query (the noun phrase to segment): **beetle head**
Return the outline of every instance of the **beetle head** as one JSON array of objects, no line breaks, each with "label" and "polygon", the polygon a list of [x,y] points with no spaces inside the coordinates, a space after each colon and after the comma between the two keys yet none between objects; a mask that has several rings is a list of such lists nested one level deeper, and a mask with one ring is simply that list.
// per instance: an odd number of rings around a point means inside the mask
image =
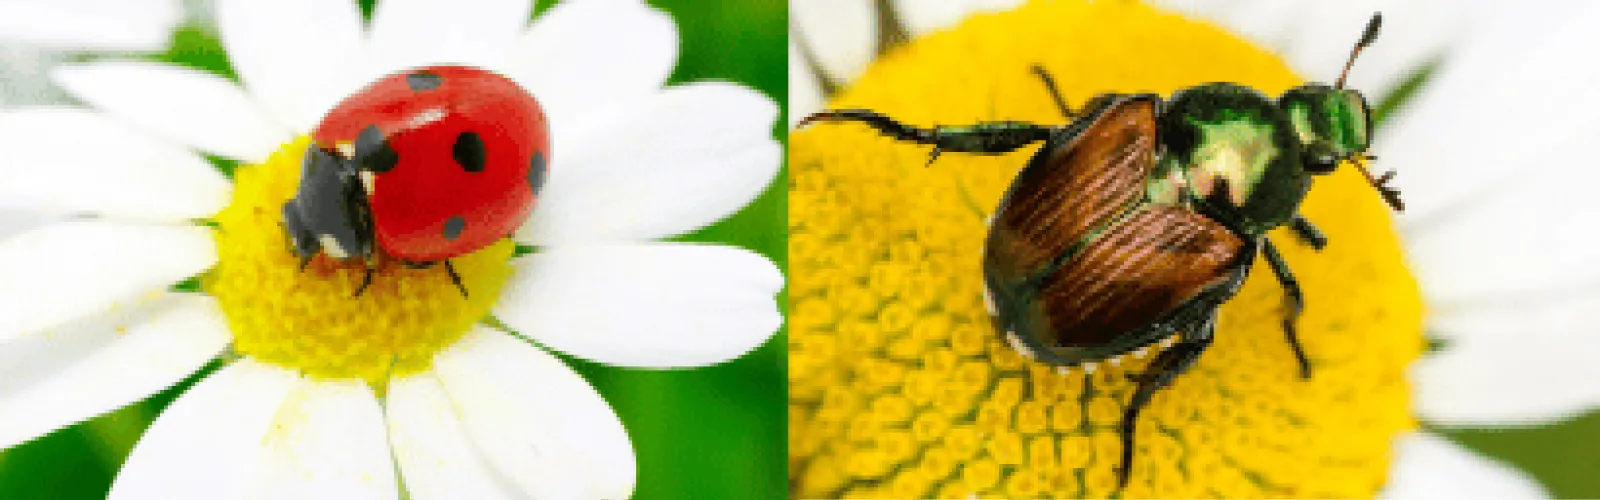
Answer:
[{"label": "beetle head", "polygon": [[1372,128],[1371,109],[1364,97],[1357,91],[1345,89],[1345,84],[1350,70],[1359,54],[1376,40],[1381,26],[1382,15],[1375,12],[1365,27],[1362,35],[1353,48],[1334,86],[1312,83],[1289,90],[1279,98],[1278,105],[1289,117],[1293,128],[1302,145],[1302,163],[1306,170],[1319,175],[1334,171],[1338,164],[1364,153],[1369,148]]},{"label": "beetle head", "polygon": [[1357,91],[1313,83],[1288,90],[1278,100],[1278,106],[1284,110],[1301,145],[1302,164],[1307,171],[1317,174],[1325,174],[1333,171],[1340,163],[1363,154],[1370,145],[1372,124],[1370,107],[1364,97]]}]

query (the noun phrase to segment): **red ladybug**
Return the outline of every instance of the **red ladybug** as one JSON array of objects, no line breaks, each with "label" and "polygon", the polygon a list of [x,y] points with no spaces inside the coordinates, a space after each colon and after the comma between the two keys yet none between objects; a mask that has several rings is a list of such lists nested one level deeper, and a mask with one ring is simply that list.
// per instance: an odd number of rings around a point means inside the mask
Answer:
[{"label": "red ladybug", "polygon": [[387,75],[337,104],[315,129],[296,196],[283,206],[284,224],[304,267],[319,251],[339,260],[364,259],[369,270],[356,295],[370,285],[378,251],[415,267],[425,267],[442,262],[459,289],[462,284],[447,259],[483,248],[516,230],[533,210],[547,173],[550,150],[546,118],[537,100],[508,78],[485,70],[459,66],[433,66]]}]

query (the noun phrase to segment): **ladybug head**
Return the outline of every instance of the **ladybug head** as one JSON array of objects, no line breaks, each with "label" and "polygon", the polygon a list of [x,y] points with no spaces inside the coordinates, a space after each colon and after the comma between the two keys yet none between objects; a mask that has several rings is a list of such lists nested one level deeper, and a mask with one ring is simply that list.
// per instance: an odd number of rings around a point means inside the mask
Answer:
[{"label": "ladybug head", "polygon": [[357,171],[350,162],[313,144],[308,148],[296,197],[285,203],[283,210],[284,225],[293,242],[296,253],[303,261],[308,261],[320,251],[340,260],[356,258],[371,259],[374,249],[372,220],[366,194]]}]

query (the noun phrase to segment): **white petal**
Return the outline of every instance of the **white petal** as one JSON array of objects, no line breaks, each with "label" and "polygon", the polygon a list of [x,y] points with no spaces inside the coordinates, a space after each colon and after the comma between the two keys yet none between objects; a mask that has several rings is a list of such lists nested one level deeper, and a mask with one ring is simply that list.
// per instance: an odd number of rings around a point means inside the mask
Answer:
[{"label": "white petal", "polygon": [[914,35],[952,27],[968,17],[978,13],[1009,10],[1023,3],[1022,0],[901,0],[894,2],[894,7],[909,31]]},{"label": "white petal", "polygon": [[506,334],[478,327],[436,358],[434,371],[456,411],[465,432],[482,455],[505,478],[523,492],[535,498],[589,498],[622,499],[631,495],[637,477],[632,447],[618,417],[591,386],[556,357]]},{"label": "white petal", "polygon": [[784,280],[777,267],[760,255],[739,248],[691,244],[655,243],[651,244],[555,247],[516,261],[517,274],[495,309],[496,316],[520,332],[553,348],[610,365],[644,367],[681,367],[706,365],[736,358],[766,341],[783,323],[774,296],[781,288]]},{"label": "white petal", "polygon": [[397,499],[399,492],[381,407],[371,389],[361,380],[332,381],[307,379],[287,397],[277,411],[272,426],[259,442],[264,461],[251,491],[260,498],[335,499]]},{"label": "white petal", "polygon": [[165,49],[171,38],[171,30],[182,18],[181,6],[177,0],[65,0],[61,1],[20,1],[0,2],[0,39],[17,40],[39,45],[86,50],[120,50],[153,51]]},{"label": "white petal", "polygon": [[1500,190],[1502,184],[1540,170],[1565,170],[1588,161],[1600,122],[1600,95],[1590,90],[1600,83],[1600,65],[1572,64],[1573,60],[1600,49],[1600,31],[1591,28],[1600,21],[1600,5],[1585,4],[1583,9],[1532,27],[1498,25],[1456,50],[1434,75],[1423,93],[1378,136],[1373,151],[1382,158],[1379,166],[1398,169],[1397,185],[1406,196],[1405,224],[1419,231],[1440,218],[1453,217],[1458,208],[1476,206],[1480,198]]},{"label": "white petal", "polygon": [[1558,421],[1600,406],[1600,385],[1589,382],[1600,379],[1600,365],[1593,362],[1600,353],[1600,342],[1595,342],[1592,331],[1578,336],[1533,332],[1518,335],[1482,336],[1451,339],[1440,352],[1426,357],[1413,366],[1411,375],[1416,387],[1416,413],[1428,421],[1449,425],[1528,426]]},{"label": "white petal", "polygon": [[379,404],[366,384],[356,381],[315,381],[301,378],[289,370],[262,364],[246,358],[207,378],[166,409],[136,445],[114,484],[110,499],[175,498],[260,498],[395,499],[399,495]]},{"label": "white petal", "polygon": [[460,408],[449,399],[438,379],[429,373],[391,381],[386,399],[385,411],[395,458],[410,498],[417,500],[437,500],[463,498],[480,499],[514,499],[520,496],[512,483],[492,468],[478,451],[463,427]]},{"label": "white petal", "polygon": [[581,136],[555,134],[550,177],[534,215],[519,232],[519,238],[539,245],[608,239],[653,239],[689,232],[732,214],[755,198],[773,178],[780,164],[780,148],[771,133],[777,110],[772,100],[753,90],[730,83],[706,82],[670,88],[635,106],[594,133]]},{"label": "white petal", "polygon": [[1156,3],[1196,18],[1206,20],[1269,49],[1280,49],[1288,45],[1297,35],[1295,27],[1297,22],[1309,13],[1309,2],[1286,2],[1267,0],[1239,0],[1224,2],[1185,1],[1164,0]]},{"label": "white petal", "polygon": [[789,127],[793,128],[798,121],[812,113],[822,110],[824,100],[817,80],[811,73],[804,62],[803,57],[795,43],[792,39],[788,45],[788,101],[787,106]]},{"label": "white petal", "polygon": [[5,85],[0,86],[0,106],[16,107],[30,105],[65,105],[73,102],[67,94],[52,84],[47,75],[48,69],[60,63],[71,55],[65,51],[45,49],[29,45],[0,43],[0,78],[5,78]]},{"label": "white petal", "polygon": [[79,322],[50,334],[0,344],[0,393],[0,449],[4,449],[68,425],[132,403],[173,385],[203,366],[226,346],[230,338],[225,320],[211,298],[192,294],[172,295],[143,307],[128,307],[116,314]]},{"label": "white petal", "polygon": [[1538,482],[1523,472],[1470,451],[1442,437],[1424,433],[1409,433],[1397,439],[1389,482],[1378,497],[1393,500],[1428,499],[1490,499],[1501,500],[1550,498],[1550,496]]},{"label": "white petal", "polygon": [[60,67],[53,74],[61,85],[88,103],[104,110],[114,116],[162,136],[201,150],[247,161],[261,161],[293,136],[287,130],[270,119],[242,89],[221,77],[191,69],[166,64],[128,61],[95,63]]},{"label": "white petal", "polygon": [[1583,229],[1600,219],[1600,205],[1594,204],[1591,186],[1600,183],[1600,172],[1593,168],[1537,168],[1497,184],[1493,191],[1482,193],[1470,205],[1462,205],[1422,226],[1411,228],[1408,245],[1415,270],[1433,306],[1440,308],[1504,305],[1518,296],[1559,297],[1557,291],[1600,286],[1600,262],[1594,249],[1600,247],[1600,233]]},{"label": "white petal", "polygon": [[360,66],[364,60],[360,16],[355,2],[315,0],[281,0],[266,2],[255,0],[218,0],[216,10],[221,40],[242,82],[262,104],[293,132],[307,133],[339,99],[354,92],[367,82]]},{"label": "white petal", "polygon": [[529,20],[532,2],[528,0],[471,0],[444,2],[433,0],[386,0],[378,4],[372,18],[369,39],[370,56],[368,74],[373,77],[408,68],[436,64],[460,64],[494,69],[502,66],[508,51]]},{"label": "white petal", "polygon": [[114,481],[109,497],[113,500],[231,498],[246,497],[259,475],[263,457],[262,444],[286,398],[299,385],[300,379],[295,373],[246,358],[226,367],[196,384],[164,411],[139,440]]},{"label": "white petal", "polygon": [[154,139],[113,121],[106,116],[85,110],[60,108],[31,108],[0,112],[0,176],[0,206],[70,212],[85,211],[126,218],[154,220],[175,220],[209,217],[226,204],[232,185],[205,160],[180,148]]},{"label": "white petal", "polygon": [[1592,338],[1590,333],[1594,331],[1593,314],[1600,309],[1600,284],[1575,288],[1552,288],[1541,293],[1519,295],[1505,294],[1459,304],[1434,304],[1429,306],[1429,330],[1446,340],[1486,336],[1515,336],[1529,334],[1569,335],[1575,341]]},{"label": "white petal", "polygon": [[0,241],[21,233],[46,226],[46,225],[66,219],[64,215],[54,214],[44,214],[29,210],[22,210],[0,209]]},{"label": "white petal", "polygon": [[645,98],[659,90],[675,65],[679,41],[673,20],[667,15],[636,0],[583,0],[562,2],[540,16],[521,39],[518,50],[509,67],[510,75],[524,85],[543,105],[557,136],[592,127],[592,118],[622,104]]},{"label": "white petal", "polygon": [[200,272],[216,261],[214,245],[208,229],[188,226],[140,226],[91,221],[72,221],[58,224],[25,233],[0,243],[0,321],[0,342],[58,327],[77,318],[111,309],[117,302],[135,300]]},{"label": "white petal", "polygon": [[806,47],[817,57],[819,65],[832,77],[844,81],[854,80],[864,70],[875,57],[877,33],[877,20],[871,2],[863,0],[805,0],[790,2],[790,18],[796,32],[791,34],[792,39]]}]

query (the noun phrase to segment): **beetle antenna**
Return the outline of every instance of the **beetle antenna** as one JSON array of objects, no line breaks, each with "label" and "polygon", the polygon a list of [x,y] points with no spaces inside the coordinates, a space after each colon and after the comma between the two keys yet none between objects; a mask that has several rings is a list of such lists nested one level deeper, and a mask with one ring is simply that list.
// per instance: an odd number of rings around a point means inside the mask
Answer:
[{"label": "beetle antenna", "polygon": [[1348,74],[1355,60],[1362,50],[1371,45],[1378,36],[1381,23],[1381,13],[1375,13],[1367,24],[1364,33],[1352,50],[1350,55],[1336,83],[1335,88],[1340,90],[1344,87]]},{"label": "beetle antenna", "polygon": [[1377,190],[1389,206],[1394,210],[1398,212],[1404,212],[1404,205],[1399,196],[1400,192],[1396,189],[1388,186],[1387,183],[1395,177],[1395,172],[1391,170],[1375,178],[1363,163],[1357,162],[1354,164],[1366,178],[1371,186]]}]

